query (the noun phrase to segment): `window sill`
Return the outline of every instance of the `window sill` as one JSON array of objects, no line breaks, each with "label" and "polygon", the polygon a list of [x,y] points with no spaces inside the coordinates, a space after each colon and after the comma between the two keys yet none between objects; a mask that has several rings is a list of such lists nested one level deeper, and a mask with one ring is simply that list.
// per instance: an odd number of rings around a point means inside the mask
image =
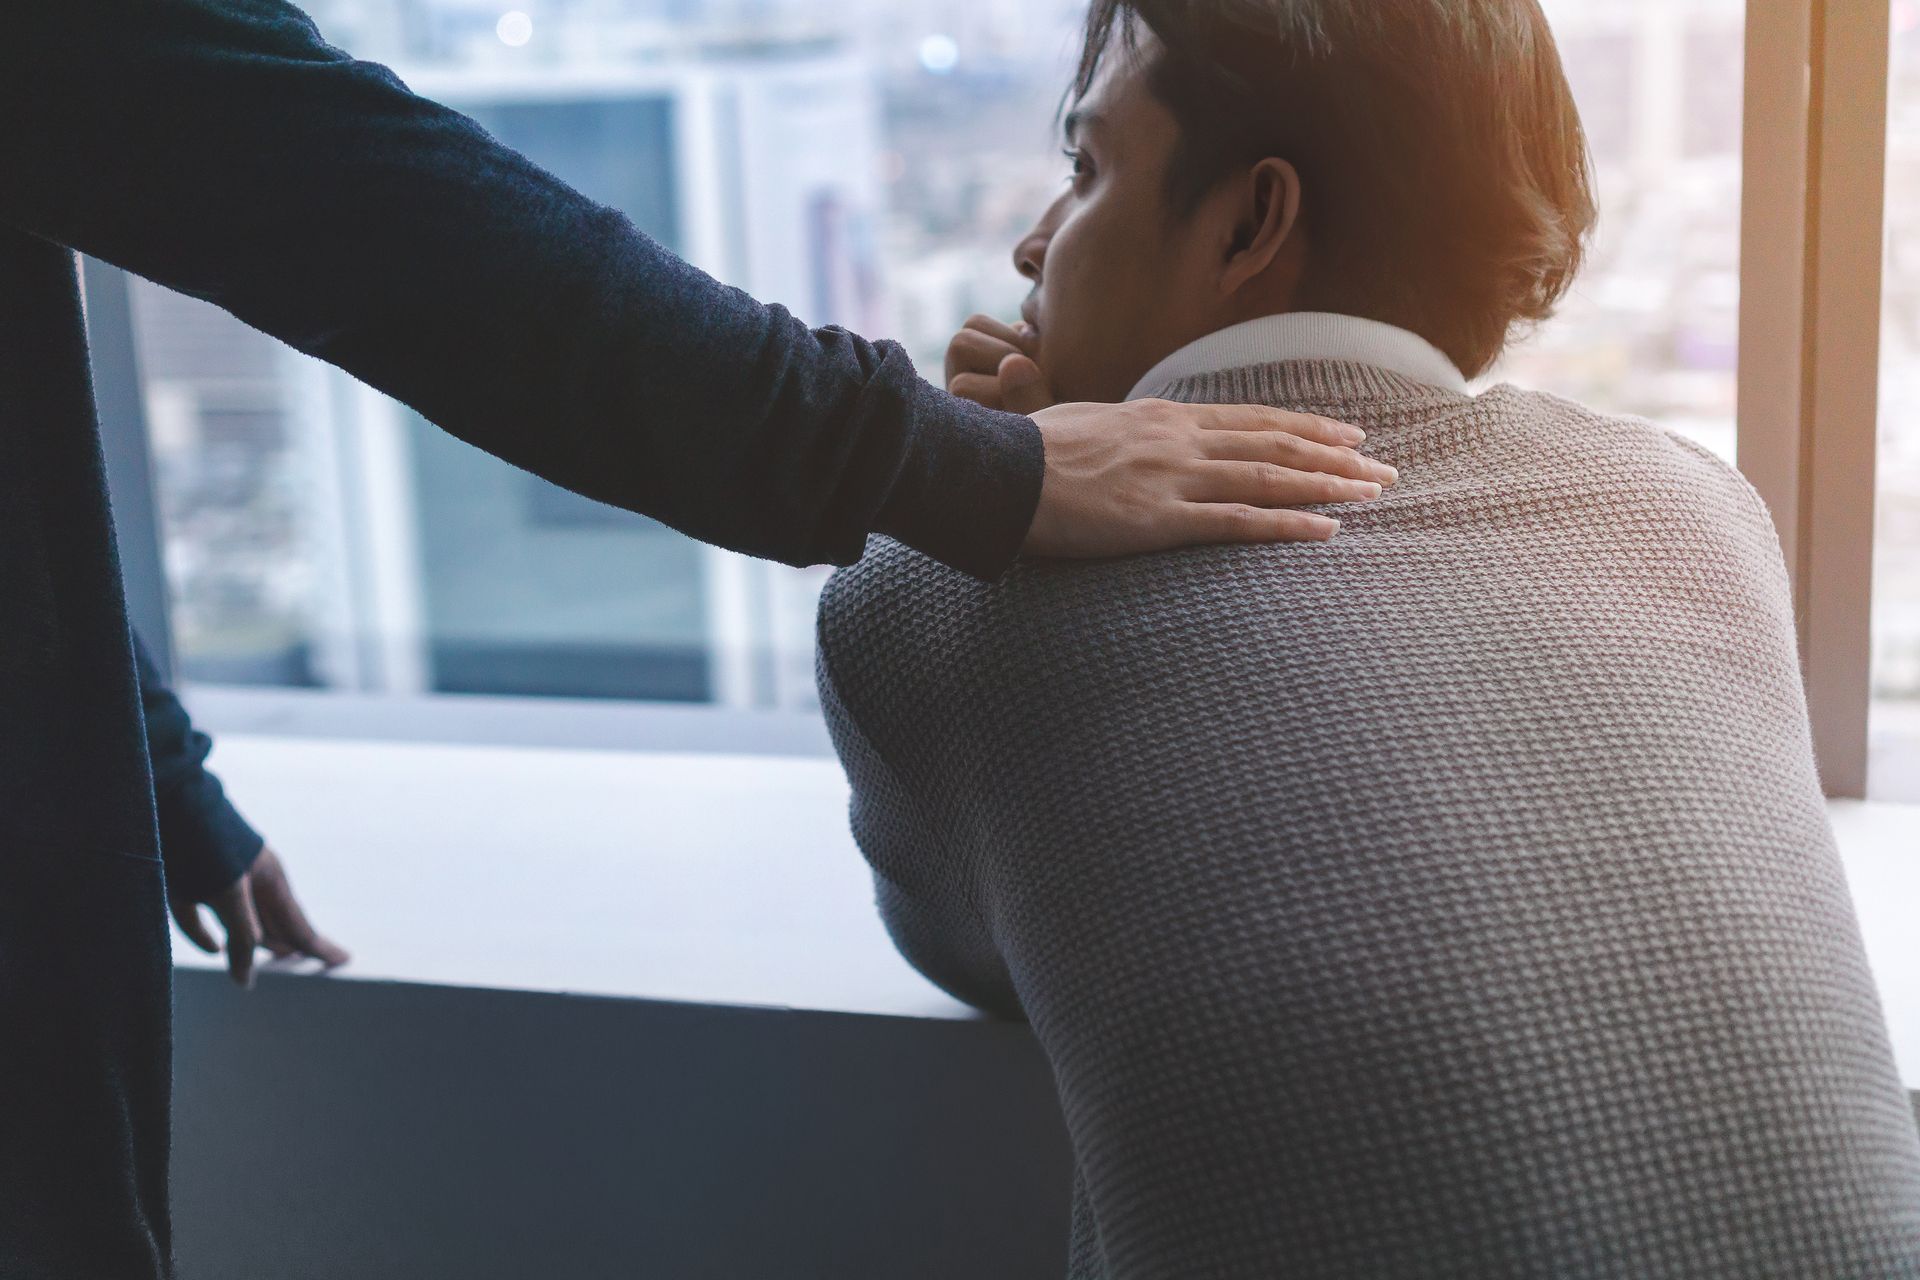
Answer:
[{"label": "window sill", "polygon": [[1903,1081],[1909,1090],[1920,1090],[1920,934],[1913,929],[1913,915],[1920,898],[1920,805],[1835,800],[1829,807],[1870,962],[1881,997]]},{"label": "window sill", "polygon": [[[873,908],[871,879],[847,829],[847,788],[836,760],[282,738],[223,734],[212,763],[243,810],[280,854],[313,921],[355,955],[340,977],[919,1017],[969,1018],[974,1012],[932,987],[898,957]],[[176,933],[176,960],[204,968],[212,963]]]},{"label": "window sill", "polygon": [[1870,737],[1868,795],[1870,799],[1898,804],[1920,805],[1920,702],[1889,702],[1878,702],[1873,708]]},{"label": "window sill", "polygon": [[[247,813],[279,850],[314,921],[355,953],[345,978],[934,1018],[975,1016],[919,977],[897,956],[873,908],[871,882],[846,825],[847,785],[833,759],[284,738],[228,733],[213,762]],[[1911,928],[1912,905],[1920,902],[1920,859],[1913,844],[1920,806],[1835,801],[1830,809],[1905,1083],[1920,1090],[1920,935]],[[202,968],[212,963],[176,935],[179,963]]]}]

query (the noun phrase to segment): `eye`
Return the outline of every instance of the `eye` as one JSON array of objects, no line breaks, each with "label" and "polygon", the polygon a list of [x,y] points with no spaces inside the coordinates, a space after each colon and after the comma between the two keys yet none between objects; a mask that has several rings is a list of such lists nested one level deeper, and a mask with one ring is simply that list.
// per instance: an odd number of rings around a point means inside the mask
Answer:
[{"label": "eye", "polygon": [[1084,150],[1075,148],[1065,148],[1062,153],[1071,163],[1072,167],[1070,181],[1076,185],[1093,174],[1093,167],[1091,158]]}]

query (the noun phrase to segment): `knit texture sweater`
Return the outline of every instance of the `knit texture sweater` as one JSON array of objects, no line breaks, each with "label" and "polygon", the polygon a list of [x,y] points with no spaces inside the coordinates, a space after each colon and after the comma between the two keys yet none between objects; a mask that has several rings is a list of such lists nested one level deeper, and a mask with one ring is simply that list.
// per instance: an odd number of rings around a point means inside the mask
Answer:
[{"label": "knit texture sweater", "polygon": [[1705,449],[1656,427],[1506,386],[1470,398],[1355,364],[1289,363],[1189,378],[1169,398],[1296,407],[1357,423],[1402,480],[1379,502],[1322,509],[1345,521],[1332,543],[1201,549],[1082,564],[1030,561],[986,585],[884,539],[830,581],[820,611],[820,681],[833,735],[853,784],[852,828],[877,877],[880,908],[902,953],[934,982],[987,1010],[1028,1018],[1054,1072],[1077,1163],[1072,1277],[1375,1280],[1397,1277],[1856,1278],[1920,1275],[1920,1148],[1816,779],[1784,565],[1767,512],[1748,483]]}]

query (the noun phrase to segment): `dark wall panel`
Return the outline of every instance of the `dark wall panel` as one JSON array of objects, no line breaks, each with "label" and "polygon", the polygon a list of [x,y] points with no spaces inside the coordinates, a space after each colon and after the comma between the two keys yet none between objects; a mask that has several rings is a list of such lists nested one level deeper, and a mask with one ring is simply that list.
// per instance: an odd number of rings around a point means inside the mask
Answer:
[{"label": "dark wall panel", "polygon": [[242,995],[215,972],[177,973],[175,1212],[182,1280],[387,1280],[626,1277],[821,1280],[1058,1280],[1064,1271],[1071,1166],[1047,1068],[1025,1029],[1007,1025],[727,1008],[277,976]]}]

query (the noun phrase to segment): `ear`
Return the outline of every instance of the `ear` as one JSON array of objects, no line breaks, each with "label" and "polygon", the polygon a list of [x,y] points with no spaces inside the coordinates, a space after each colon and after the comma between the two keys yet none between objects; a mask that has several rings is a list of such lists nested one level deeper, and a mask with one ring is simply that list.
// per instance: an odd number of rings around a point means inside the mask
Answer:
[{"label": "ear", "polygon": [[1301,205],[1301,181],[1292,163],[1278,158],[1267,158],[1255,165],[1239,183],[1234,230],[1222,266],[1221,288],[1231,295],[1272,268],[1282,249],[1296,236]]}]

